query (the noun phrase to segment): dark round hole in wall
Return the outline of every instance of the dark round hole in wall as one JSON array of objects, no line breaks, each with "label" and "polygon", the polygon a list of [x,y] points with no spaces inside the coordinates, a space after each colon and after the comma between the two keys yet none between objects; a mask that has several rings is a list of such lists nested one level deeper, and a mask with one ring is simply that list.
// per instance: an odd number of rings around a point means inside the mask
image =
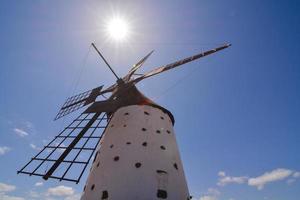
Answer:
[{"label": "dark round hole in wall", "polygon": [[94,183],[91,187],[91,190],[94,190],[95,186]]},{"label": "dark round hole in wall", "polygon": [[146,115],[150,115],[148,112],[144,111],[145,116]]},{"label": "dark round hole in wall", "polygon": [[160,118],[163,120],[164,120],[164,117],[161,116]]},{"label": "dark round hole in wall", "polygon": [[99,167],[100,163],[99,161],[97,164],[97,167]]},{"label": "dark round hole in wall", "polygon": [[119,156],[115,156],[114,159],[114,161],[118,161],[119,160]]},{"label": "dark round hole in wall", "polygon": [[160,134],[162,132],[160,130],[156,130],[156,133]]},{"label": "dark round hole in wall", "polygon": [[142,144],[143,146],[147,146],[147,142],[143,142]]},{"label": "dark round hole in wall", "polygon": [[165,147],[165,146],[164,147],[163,145],[159,147],[163,150],[167,149]]},{"label": "dark round hole in wall", "polygon": [[168,129],[167,132],[169,135],[171,133]]},{"label": "dark round hole in wall", "polygon": [[129,115],[129,113],[127,112],[123,115]]},{"label": "dark round hole in wall", "polygon": [[142,128],[142,131],[146,131],[147,129],[146,128]]},{"label": "dark round hole in wall", "polygon": [[110,148],[113,148],[114,145],[112,145],[114,144],[110,145]]},{"label": "dark round hole in wall", "polygon": [[130,142],[126,142],[127,145],[130,145],[132,143]]},{"label": "dark round hole in wall", "polygon": [[126,123],[125,125],[124,123],[123,127],[127,127]]},{"label": "dark round hole in wall", "polygon": [[136,168],[140,168],[141,167],[141,163],[136,163],[135,166]]},{"label": "dark round hole in wall", "polygon": [[173,165],[176,170],[178,170],[178,167],[176,163],[173,164]]}]

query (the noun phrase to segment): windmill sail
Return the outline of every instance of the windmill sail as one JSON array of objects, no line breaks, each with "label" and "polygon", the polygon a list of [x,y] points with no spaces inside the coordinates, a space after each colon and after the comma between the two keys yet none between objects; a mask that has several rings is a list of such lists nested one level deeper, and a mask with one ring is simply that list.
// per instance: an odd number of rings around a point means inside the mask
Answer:
[{"label": "windmill sail", "polygon": [[99,86],[101,87],[98,87],[88,91],[82,93],[68,98],[59,111],[55,118],[56,121],[58,119],[85,106],[95,101],[97,97],[101,94],[101,89],[102,91],[103,86]]},{"label": "windmill sail", "polygon": [[102,134],[107,125],[108,121],[106,114],[96,113],[82,114],[68,126],[47,145],[23,167],[23,168],[17,172],[30,175],[42,176],[46,180],[50,178],[62,180],[71,181],[78,183],[84,172],[95,151],[97,146],[101,140]]},{"label": "windmill sail", "polygon": [[218,51],[222,50],[231,46],[231,44],[227,44],[220,47],[201,53],[195,55],[178,61],[165,65],[161,67],[156,68],[147,73],[146,73],[140,77],[137,78],[132,81],[135,83],[136,83],[144,79],[155,75],[163,72],[174,68],[187,63],[195,60],[200,58],[214,53]]},{"label": "windmill sail", "polygon": [[125,81],[129,81],[131,77],[144,63],[150,56],[154,51],[153,49],[150,53],[149,53],[137,63],[134,65],[133,66],[127,75],[124,77]]}]

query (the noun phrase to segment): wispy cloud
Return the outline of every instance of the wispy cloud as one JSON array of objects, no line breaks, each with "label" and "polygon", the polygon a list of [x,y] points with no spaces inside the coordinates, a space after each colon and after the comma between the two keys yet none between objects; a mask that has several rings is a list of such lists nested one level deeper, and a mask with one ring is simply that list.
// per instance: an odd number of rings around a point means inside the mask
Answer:
[{"label": "wispy cloud", "polygon": [[15,134],[16,134],[21,137],[24,137],[29,135],[29,133],[24,130],[20,128],[14,128],[13,130]]},{"label": "wispy cloud", "polygon": [[288,169],[282,169],[278,168],[280,169],[276,169],[270,172],[266,172],[263,174],[259,176],[254,178],[250,178],[248,181],[248,185],[257,187],[258,191],[259,190],[263,189],[266,184],[272,182],[279,181],[285,179],[293,174],[293,171]]},{"label": "wispy cloud", "polygon": [[11,150],[12,149],[6,146],[0,146],[0,156],[5,154]]},{"label": "wispy cloud", "polygon": [[26,200],[22,197],[13,196],[1,193],[0,194],[0,199],[3,200]]},{"label": "wispy cloud", "polygon": [[43,182],[37,182],[36,184],[35,182],[35,186],[40,187],[38,186],[43,186]]},{"label": "wispy cloud", "polygon": [[222,186],[224,186],[228,184],[234,183],[238,184],[242,184],[246,182],[247,182],[248,178],[249,177],[243,176],[236,176],[238,177],[231,176],[227,176],[224,171],[220,171],[218,174],[219,178],[217,185]]},{"label": "wispy cloud", "polygon": [[36,150],[40,150],[42,149],[38,147],[34,144],[32,143],[29,145],[32,149]]},{"label": "wispy cloud", "polygon": [[4,193],[14,191],[16,188],[16,186],[3,183],[0,183],[0,193]]},{"label": "wispy cloud", "polygon": [[287,184],[292,184],[298,178],[300,178],[300,172],[288,169],[280,168],[264,173],[262,175],[255,177],[239,176],[233,177],[235,176],[228,176],[224,171],[220,171],[218,174],[219,177],[217,185],[222,186],[224,186],[231,183],[234,184],[247,184],[251,186],[257,187],[258,190],[262,190],[266,184],[287,179]]},{"label": "wispy cloud", "polygon": [[47,195],[50,196],[69,196],[74,195],[75,192],[72,187],[70,187],[61,185],[56,187],[50,188],[47,190]]},{"label": "wispy cloud", "polygon": [[220,195],[220,191],[218,189],[214,188],[209,188],[206,194],[200,197],[200,200],[217,200]]}]

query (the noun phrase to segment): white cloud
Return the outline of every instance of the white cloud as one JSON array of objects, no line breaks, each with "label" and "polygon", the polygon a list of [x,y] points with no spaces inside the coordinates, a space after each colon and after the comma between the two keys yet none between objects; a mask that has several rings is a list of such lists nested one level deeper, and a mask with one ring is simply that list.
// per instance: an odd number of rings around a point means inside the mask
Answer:
[{"label": "white cloud", "polygon": [[40,198],[40,194],[37,192],[33,191],[29,191],[29,196],[32,198]]},{"label": "white cloud", "polygon": [[236,177],[226,176],[225,172],[221,171],[217,174],[219,175],[219,179],[217,185],[222,186],[224,186],[231,183],[242,184],[246,182],[248,178],[249,177],[243,176]]},{"label": "white cloud", "polygon": [[41,148],[37,147],[35,144],[31,143],[30,146],[32,149],[37,150],[41,150]]},{"label": "white cloud", "polygon": [[52,187],[54,188],[49,188],[47,191],[47,195],[50,196],[70,196],[74,194],[74,191],[72,187],[69,187],[61,185],[62,186]]},{"label": "white cloud", "polygon": [[16,188],[16,186],[3,183],[0,183],[0,193],[10,192],[15,190]]},{"label": "white cloud", "polygon": [[294,178],[299,178],[300,176],[300,172],[295,172],[293,175]]},{"label": "white cloud", "polygon": [[24,198],[20,197],[12,196],[1,193],[0,194],[0,199],[3,200],[26,200]]},{"label": "white cloud", "polygon": [[43,185],[43,182],[38,182],[34,184],[36,185],[34,186],[37,186],[38,187]]},{"label": "white cloud", "polygon": [[5,154],[11,150],[11,148],[4,146],[0,146],[0,156]]},{"label": "white cloud", "polygon": [[254,178],[250,178],[248,181],[248,185],[257,187],[258,191],[259,190],[263,189],[265,184],[276,181],[282,180],[292,175],[293,171],[288,169],[282,169],[278,168],[280,169],[276,169],[270,172],[267,172],[260,176]]},{"label": "white cloud", "polygon": [[219,190],[215,188],[209,188],[206,194],[200,197],[200,200],[217,200],[220,194]]},{"label": "white cloud", "polygon": [[18,128],[14,128],[13,130],[18,136],[23,137],[30,135],[29,134],[29,133],[22,129]]},{"label": "white cloud", "polygon": [[205,196],[200,197],[200,200],[217,200],[217,197],[209,195],[205,195]]},{"label": "white cloud", "polygon": [[81,195],[79,194],[74,194],[74,195],[66,197],[64,200],[80,200]]}]

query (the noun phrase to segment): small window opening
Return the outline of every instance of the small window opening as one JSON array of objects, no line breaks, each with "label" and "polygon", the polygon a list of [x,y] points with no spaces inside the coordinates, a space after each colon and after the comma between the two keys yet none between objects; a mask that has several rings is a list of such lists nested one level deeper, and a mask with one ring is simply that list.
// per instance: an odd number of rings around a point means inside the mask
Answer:
[{"label": "small window opening", "polygon": [[162,146],[159,147],[163,150],[166,150],[165,146],[162,145]]},{"label": "small window opening", "polygon": [[168,129],[167,132],[169,135],[171,133]]},{"label": "small window opening", "polygon": [[164,120],[164,117],[161,116],[160,118],[163,120]]},{"label": "small window opening", "polygon": [[119,156],[115,156],[114,159],[114,161],[118,161],[119,160]]},{"label": "small window opening", "polygon": [[143,146],[147,146],[147,142],[143,142],[142,144]]},{"label": "small window opening", "polygon": [[157,197],[162,199],[166,199],[167,197],[167,191],[159,189],[157,191]]},{"label": "small window opening", "polygon": [[102,192],[102,196],[101,199],[108,199],[108,192],[106,190]]},{"label": "small window opening", "polygon": [[91,190],[94,190],[95,186],[94,183],[91,187]]},{"label": "small window opening", "polygon": [[141,163],[136,163],[135,166],[136,168],[140,168],[141,167]]},{"label": "small window opening", "polygon": [[110,148],[113,148],[114,147],[113,143],[111,146],[110,144]]},{"label": "small window opening", "polygon": [[146,128],[142,128],[142,131],[146,131],[147,129]]},{"label": "small window opening", "polygon": [[167,172],[163,170],[157,170],[156,172],[160,174],[167,174]]},{"label": "small window opening", "polygon": [[127,145],[130,145],[132,143],[130,142],[126,142]]},{"label": "small window opening", "polygon": [[150,115],[148,112],[144,111],[145,116],[146,115]]},{"label": "small window opening", "polygon": [[127,127],[126,123],[125,125],[124,123],[123,127]]},{"label": "small window opening", "polygon": [[162,132],[159,130],[157,130],[156,133],[160,134]]},{"label": "small window opening", "polygon": [[178,167],[176,163],[173,164],[173,165],[176,170],[178,170]]},{"label": "small window opening", "polygon": [[99,167],[100,163],[99,161],[97,164],[97,167]]},{"label": "small window opening", "polygon": [[129,113],[127,112],[123,115],[129,115]]}]

